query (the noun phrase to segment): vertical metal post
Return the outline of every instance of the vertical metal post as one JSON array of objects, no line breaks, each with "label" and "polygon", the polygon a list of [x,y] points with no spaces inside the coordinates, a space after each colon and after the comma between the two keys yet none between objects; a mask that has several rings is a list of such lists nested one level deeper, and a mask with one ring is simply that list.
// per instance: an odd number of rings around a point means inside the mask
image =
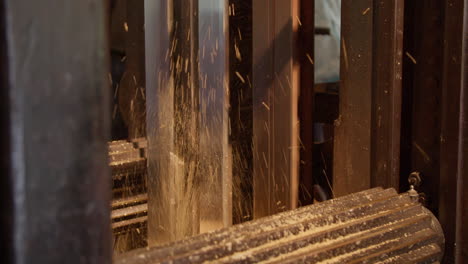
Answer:
[{"label": "vertical metal post", "polygon": [[383,1],[363,0],[351,3],[342,1],[342,34],[340,100],[340,114],[336,123],[334,155],[334,193],[338,196],[366,189],[372,186],[392,187],[398,189],[399,184],[401,109],[402,64],[403,42],[403,18],[404,14],[403,1],[399,0],[387,2]]},{"label": "vertical metal post", "polygon": [[200,200],[204,204],[200,208],[201,232],[231,225],[232,221],[232,152],[229,140],[230,129],[229,120],[229,56],[228,49],[229,45],[228,10],[228,0],[198,0],[199,7],[199,53],[200,121],[200,132],[201,178],[201,195]]},{"label": "vertical metal post", "polygon": [[254,175],[253,179],[254,191],[254,218],[269,215],[296,207],[298,182],[298,161],[294,153],[299,151],[298,147],[297,106],[298,86],[293,77],[294,39],[293,28],[293,1],[275,0],[253,0],[253,7],[253,107],[253,137]]},{"label": "vertical metal post", "polygon": [[386,188],[394,188],[398,190],[400,177],[400,151],[401,117],[401,106],[402,98],[401,94],[402,84],[403,30],[404,8],[404,0],[395,0],[393,1],[374,1],[372,9],[373,15],[373,45],[372,52],[373,56],[372,79],[372,116],[371,149],[371,186],[378,186]]},{"label": "vertical metal post", "polygon": [[123,76],[120,85],[118,93],[119,106],[123,113],[123,117],[128,125],[128,134],[130,139],[146,136],[145,82],[145,56],[144,9],[144,0],[125,0],[126,10],[126,21],[124,25],[120,25],[126,30],[125,45],[125,56],[126,71]]},{"label": "vertical metal post", "polygon": [[110,205],[110,175],[108,167],[107,146],[110,124],[108,109],[108,101],[110,94],[108,78],[108,60],[106,7],[103,1],[50,0],[35,2],[20,0],[2,0],[3,11],[2,52],[2,90],[7,98],[1,98],[8,103],[1,111],[7,118],[2,120],[2,129],[9,140],[3,151],[2,159],[7,168],[7,174],[1,174],[8,185],[0,188],[9,190],[6,199],[2,201],[2,214],[9,217],[7,226],[1,226],[1,234],[5,235],[7,255],[13,263],[111,263]]},{"label": "vertical metal post", "polygon": [[227,1],[203,0],[196,1],[184,0],[173,0],[169,1],[145,1],[147,93],[148,180],[149,206],[148,213],[149,245],[175,240],[198,233],[229,225],[232,221],[231,188],[231,152],[228,140],[229,128],[228,114],[229,100],[228,80],[227,17]]},{"label": "vertical metal post", "polygon": [[465,15],[464,4],[464,0],[453,0],[445,2],[444,29],[444,44],[443,48],[444,54],[442,68],[443,79],[441,85],[441,110],[440,157],[440,171],[438,191],[439,198],[438,205],[439,213],[438,217],[444,230],[445,238],[445,261],[453,264],[456,254],[455,249],[464,243],[456,243],[457,229],[457,203],[462,201],[457,201],[457,195],[458,183],[463,189],[463,180],[457,181],[464,178],[461,171],[459,175],[458,168],[458,161],[463,159],[463,153],[458,148],[463,145],[463,135],[459,133],[463,126],[463,99],[461,99],[463,87],[463,52],[463,39],[464,25],[463,19]]},{"label": "vertical metal post", "polygon": [[298,45],[301,51],[297,53],[299,63],[300,74],[299,109],[300,133],[300,184],[299,193],[300,201],[303,205],[313,203],[313,155],[314,137],[313,128],[314,124],[313,115],[315,104],[315,95],[313,87],[315,82],[314,73],[314,64],[315,18],[315,1],[300,0],[300,24],[297,28],[299,32]]},{"label": "vertical metal post", "polygon": [[457,207],[463,204],[463,174],[464,169],[458,166],[464,162],[463,151],[459,148],[464,145],[462,129],[463,123],[463,104],[462,91],[466,86],[463,77],[466,73],[463,62],[464,48],[463,43],[466,33],[466,1],[462,0],[442,1],[428,1],[423,5],[406,0],[405,15],[405,39],[403,105],[403,129],[401,161],[403,179],[412,171],[419,171],[423,176],[423,184],[420,190],[426,194],[428,206],[439,219],[445,234],[445,246],[444,263],[455,263],[460,256],[463,260],[463,241],[457,241],[457,236],[463,237],[463,218],[457,218],[463,216],[463,210],[457,211]]},{"label": "vertical metal post", "polygon": [[[444,53],[443,49],[444,41],[444,2],[433,0],[427,0],[424,5],[409,1],[404,2],[412,14],[408,13],[405,17],[408,31],[405,30],[405,43],[404,66],[404,85],[402,91],[411,93],[412,100],[409,104],[412,112],[405,115],[411,115],[410,133],[406,147],[411,156],[406,156],[406,151],[402,151],[402,174],[406,179],[402,180],[402,184],[406,183],[408,174],[414,171],[420,172],[423,176],[424,183],[419,190],[427,195],[426,206],[431,209],[434,214],[438,216],[438,206],[440,179],[441,159],[440,153],[441,147],[441,121],[442,117],[441,104],[443,93],[442,83],[443,79],[443,71],[441,67],[444,63]],[[411,169],[403,170],[405,161],[411,161]]]},{"label": "vertical metal post", "polygon": [[[192,92],[193,86],[192,64],[195,63],[191,57],[193,46],[192,34],[186,34],[191,31],[191,26],[193,7],[188,1],[145,1],[145,40],[146,44],[147,122],[148,157],[148,244],[151,245],[176,240],[199,232],[198,217],[198,201],[196,179],[196,173],[197,157],[185,151],[194,149],[194,145],[186,135],[193,132],[197,124],[196,120],[191,119],[189,115],[194,111],[190,103],[184,108],[184,103],[196,100],[196,95]],[[188,13],[181,17],[177,12],[182,12],[181,6],[188,3],[184,10]],[[198,141],[194,136],[193,141]]]},{"label": "vertical metal post", "polygon": [[459,1],[461,11],[459,14],[463,24],[461,31],[461,42],[462,40],[460,59],[460,72],[461,76],[460,81],[461,92],[460,101],[460,132],[459,136],[460,140],[458,151],[459,155],[457,177],[458,175],[457,184],[456,231],[456,250],[455,252],[457,264],[466,263],[468,260],[468,229],[466,223],[468,220],[468,139],[468,86],[467,82],[468,78],[468,1],[464,0],[463,2]]},{"label": "vertical metal post", "polygon": [[360,0],[356,1],[341,1],[341,42],[340,89],[339,93],[340,99],[339,109],[340,113],[339,118],[335,122],[334,163],[333,168],[333,184],[334,194],[338,196],[368,189],[371,183],[371,122],[372,76],[373,13],[373,0]]},{"label": "vertical metal post", "polygon": [[[229,80],[230,90],[230,136],[232,148],[233,163],[232,182],[233,224],[252,220],[253,216],[253,158],[252,141],[253,117],[252,100],[253,96],[252,89],[252,12],[252,0],[229,0],[229,7],[230,12],[229,21],[229,59],[230,69]],[[242,76],[241,80],[238,75]]]}]

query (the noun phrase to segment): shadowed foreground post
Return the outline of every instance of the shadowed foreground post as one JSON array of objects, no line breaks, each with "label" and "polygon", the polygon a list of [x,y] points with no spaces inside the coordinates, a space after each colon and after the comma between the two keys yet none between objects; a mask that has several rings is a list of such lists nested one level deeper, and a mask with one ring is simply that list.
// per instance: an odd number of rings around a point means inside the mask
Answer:
[{"label": "shadowed foreground post", "polygon": [[1,202],[3,221],[8,224],[0,225],[1,243],[5,250],[6,263],[111,263],[112,259],[110,224],[110,176],[108,166],[108,154],[109,126],[108,101],[109,97],[107,36],[106,31],[106,10],[105,1],[46,0],[42,1],[8,0],[2,2],[3,11],[2,50],[2,92],[6,94],[2,99],[2,113],[8,116],[2,120],[2,130],[9,142],[2,147],[2,160],[7,172],[2,174],[2,183],[0,193],[4,196]]}]

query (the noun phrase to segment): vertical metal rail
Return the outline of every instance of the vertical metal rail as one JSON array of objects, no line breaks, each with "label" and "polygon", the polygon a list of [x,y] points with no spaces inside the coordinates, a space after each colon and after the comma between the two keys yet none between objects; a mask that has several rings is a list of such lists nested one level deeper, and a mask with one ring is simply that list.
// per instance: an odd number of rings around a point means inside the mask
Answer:
[{"label": "vertical metal rail", "polygon": [[466,225],[468,218],[468,131],[468,83],[467,85],[468,74],[468,0],[459,1],[452,7],[461,9],[459,10],[452,9],[453,12],[457,12],[458,16],[457,22],[462,24],[460,34],[461,39],[460,52],[460,78],[458,78],[461,90],[460,103],[460,120],[458,153],[457,176],[457,196],[456,217],[455,258],[457,264],[466,263],[468,260],[468,229]]},{"label": "vertical metal rail", "polygon": [[294,208],[297,202],[298,174],[298,161],[294,153],[299,151],[298,146],[297,107],[298,86],[293,74],[294,43],[293,24],[293,1],[275,0],[253,0],[253,7],[253,112],[253,146],[254,166],[253,170],[254,200],[254,218],[262,217]]},{"label": "vertical metal rail", "polygon": [[2,217],[8,216],[8,225],[0,226],[7,258],[13,263],[111,263],[112,255],[110,225],[110,175],[108,167],[109,113],[108,101],[110,94],[108,78],[108,53],[106,27],[107,22],[105,1],[76,1],[72,0],[58,1],[50,0],[35,2],[20,0],[2,1],[3,39],[2,74],[2,90],[7,97],[2,99],[8,103],[1,111],[8,117],[2,121],[2,131],[6,134],[8,142],[2,155],[8,173],[2,173],[2,179],[8,182],[1,190],[8,190],[8,197],[2,201]]},{"label": "vertical metal rail", "polygon": [[271,178],[271,144],[272,136],[270,132],[272,124],[269,112],[271,104],[271,84],[274,80],[273,57],[272,51],[268,49],[273,45],[272,39],[273,33],[270,25],[272,24],[269,18],[272,7],[273,1],[267,0],[252,0],[253,26],[253,42],[252,46],[253,74],[252,78],[253,94],[253,180],[253,189],[254,199],[253,204],[254,218],[272,214],[270,209]]},{"label": "vertical metal rail", "polygon": [[[13,262],[15,254],[13,245],[14,233],[14,229],[12,229],[14,219],[13,214],[14,207],[13,200],[13,177],[10,175],[13,169],[11,165],[11,154],[0,155],[0,167],[3,175],[0,179],[0,210],[3,212],[0,216],[0,232],[3,234],[0,237],[0,253],[4,256],[4,260],[7,264]],[[7,89],[9,81],[8,75],[9,73],[8,66],[6,25],[5,6],[4,7],[5,1],[0,3],[0,14],[2,14],[2,18],[0,22],[0,84],[3,89],[0,89],[0,124],[4,129],[0,130],[0,144],[4,153],[12,153],[12,148],[10,138],[10,132],[8,128],[10,128],[10,111],[9,89]]]},{"label": "vertical metal rail", "polygon": [[124,111],[124,117],[128,127],[128,134],[130,139],[142,137],[146,136],[146,120],[145,97],[145,51],[144,47],[145,43],[144,22],[144,0],[125,0],[126,10],[126,24],[122,25],[126,31],[125,46],[126,57],[125,61],[126,65],[126,72],[123,77],[119,93],[119,105]]},{"label": "vertical metal rail", "polygon": [[371,186],[378,186],[388,188],[394,188],[398,190],[400,177],[400,155],[401,111],[402,95],[401,97],[402,81],[403,28],[404,10],[404,0],[396,0],[394,1],[374,1],[372,9],[373,9],[373,44],[372,51],[373,55],[372,78],[372,121],[371,144]]},{"label": "vertical metal rail", "polygon": [[458,148],[463,145],[463,134],[459,134],[463,124],[463,100],[462,95],[464,87],[463,82],[464,67],[463,62],[463,40],[466,36],[466,31],[464,31],[464,18],[466,10],[464,6],[464,0],[454,0],[445,2],[444,29],[444,52],[442,73],[443,77],[442,81],[441,114],[440,153],[440,171],[438,191],[439,197],[438,205],[440,222],[444,228],[446,242],[446,246],[445,250],[446,254],[445,260],[450,263],[454,263],[454,255],[457,258],[463,257],[455,252],[456,248],[463,247],[463,242],[457,243],[456,238],[458,225],[456,216],[460,213],[457,209],[458,203],[464,204],[462,200],[457,201],[457,192],[458,184],[463,189],[463,168],[459,168],[457,162],[464,159],[463,154]]},{"label": "vertical metal rail", "polygon": [[203,204],[200,208],[202,231],[206,231],[231,225],[232,221],[232,151],[229,139],[230,130],[229,117],[229,56],[228,49],[229,45],[228,10],[228,0],[198,0],[199,4],[199,66],[200,78],[199,82],[200,90],[200,136],[201,174],[202,194],[200,198]]},{"label": "vertical metal rail", "polygon": [[[170,47],[172,23],[169,11],[169,1],[145,1],[145,46],[146,52],[147,116],[148,164],[148,245],[160,243],[173,239],[171,235],[171,228],[170,199],[175,200],[171,195],[174,187],[168,182],[162,183],[162,177],[172,177],[172,174],[168,174],[171,170],[171,151],[174,151],[173,128],[173,97],[174,93],[172,88],[170,68]],[[172,188],[166,192],[162,192],[168,189]]]},{"label": "vertical metal rail", "polygon": [[338,196],[366,189],[372,186],[378,186],[398,188],[399,184],[401,109],[403,30],[404,4],[401,0],[387,2],[383,1],[364,0],[355,2],[342,2],[341,70],[340,97],[340,115],[335,124],[334,163],[334,193]]},{"label": "vertical metal rail", "polygon": [[[440,150],[441,146],[442,92],[443,73],[442,66],[444,62],[444,8],[445,3],[437,0],[427,0],[424,5],[409,1],[405,1],[405,28],[404,81],[402,92],[411,94],[404,96],[412,100],[406,103],[411,112],[402,114],[411,117],[408,124],[402,124],[409,127],[406,144],[405,149],[402,153],[401,164],[402,168],[401,173],[403,178],[401,181],[402,187],[407,181],[408,174],[414,171],[419,171],[423,176],[424,183],[419,190],[427,195],[426,206],[432,210],[434,214],[438,216],[438,207],[441,161]],[[412,165],[403,165],[409,160]],[[408,7],[408,13],[406,13],[406,7]]]},{"label": "vertical metal rail", "polygon": [[145,1],[147,91],[148,178],[148,229],[150,245],[171,241],[205,231],[230,225],[232,220],[231,165],[231,149],[228,141],[229,127],[228,112],[229,100],[228,77],[228,58],[227,1],[201,0],[197,1],[183,0]]},{"label": "vertical metal rail", "polygon": [[[196,182],[198,158],[193,152],[198,139],[195,132],[198,124],[197,119],[190,115],[197,110],[192,102],[197,101],[197,97],[194,84],[197,76],[193,76],[192,65],[196,62],[192,59],[193,45],[197,40],[191,24],[194,19],[193,6],[187,1],[174,1],[145,1],[145,25],[147,102],[148,173],[148,244],[152,245],[180,239],[187,236],[199,233],[198,187]],[[183,3],[188,5],[182,9]],[[194,135],[190,139],[187,135]]]},{"label": "vertical metal rail", "polygon": [[[252,0],[230,0],[229,3],[230,14],[229,19],[229,54],[230,72],[229,76],[230,82],[230,126],[231,130],[230,137],[233,150],[232,152],[233,160],[233,177],[233,195],[232,199],[233,209],[233,224],[239,223],[252,220],[253,216],[253,161],[252,138],[253,133],[252,82],[252,14]],[[239,78],[238,73],[243,78]]]},{"label": "vertical metal rail", "polygon": [[302,205],[313,203],[313,149],[314,143],[313,122],[314,124],[313,115],[315,105],[314,82],[314,67],[313,63],[314,58],[315,22],[315,1],[300,0],[300,24],[298,28],[299,32],[298,44],[301,50],[297,53],[300,70],[300,84],[299,107],[300,135],[300,176],[299,199]]},{"label": "vertical metal rail", "polygon": [[335,122],[335,131],[333,177],[333,183],[334,195],[339,196],[367,189],[371,186],[371,143],[372,75],[373,59],[372,55],[373,37],[373,0],[359,0],[357,1],[342,1],[341,12],[341,41],[340,88],[339,92],[340,100],[339,109],[340,113],[339,118]]}]

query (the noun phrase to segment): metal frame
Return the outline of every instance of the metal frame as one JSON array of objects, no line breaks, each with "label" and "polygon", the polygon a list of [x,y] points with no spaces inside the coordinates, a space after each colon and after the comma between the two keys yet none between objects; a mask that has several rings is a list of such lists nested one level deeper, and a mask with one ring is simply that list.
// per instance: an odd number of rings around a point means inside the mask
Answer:
[{"label": "metal frame", "polygon": [[[1,62],[2,104],[1,115],[3,148],[6,154],[0,158],[5,173],[1,180],[1,243],[7,262],[24,263],[36,262],[53,263],[74,262],[111,263],[110,206],[110,177],[107,162],[107,144],[109,133],[107,62],[106,6],[100,1],[44,1],[35,5],[25,0],[6,0],[1,3],[2,22]],[[429,23],[410,23],[419,34],[410,38],[402,51],[402,0],[383,6],[381,1],[361,0],[351,3],[343,0],[342,81],[340,95],[341,116],[338,120],[335,148],[335,194],[340,195],[377,185],[397,186],[398,157],[408,154],[398,153],[400,102],[407,103],[399,78],[403,53],[409,78],[404,85],[411,88],[410,102],[412,121],[409,136],[409,168],[427,171],[427,194],[432,195],[447,236],[447,261],[462,263],[467,259],[467,231],[464,222],[467,218],[467,94],[467,0],[428,1],[412,20]],[[185,0],[163,1],[146,0],[146,30],[148,98],[149,171],[155,173],[150,177],[149,226],[153,243],[175,239],[199,231],[199,226],[189,226],[179,234],[170,221],[178,217],[214,220],[218,226],[230,225],[232,203],[230,190],[231,176],[228,111],[229,92],[227,87],[228,71],[227,1],[203,0],[191,1],[188,10],[179,9]],[[298,12],[296,0],[253,0],[253,64],[254,202],[255,218],[296,207],[298,176],[298,150],[297,107],[300,76],[294,63],[294,31],[298,25],[293,19]],[[198,197],[194,196],[186,206],[195,208],[189,216],[180,215],[165,198],[178,196],[188,176],[206,193],[207,171],[212,178],[208,181],[222,193],[218,202],[199,210]],[[176,83],[177,58],[168,54],[173,48],[190,57],[182,77],[187,83]],[[190,129],[200,131],[191,139],[173,124],[181,115]],[[172,41],[187,34],[190,38],[186,49]],[[188,19],[174,32],[173,14]],[[192,175],[184,172],[194,164],[201,169]],[[195,148],[202,148],[201,156],[190,156]],[[182,101],[175,100],[177,93],[188,96]],[[198,11],[216,7],[201,17]],[[438,95],[442,95],[441,105],[436,105]],[[160,185],[163,177],[168,179],[167,185]],[[304,112],[300,120],[309,120]],[[414,3],[405,18],[414,10]],[[204,42],[211,37],[217,41]],[[428,112],[428,105],[436,109]],[[305,150],[302,157],[309,159]],[[189,109],[181,108],[188,103]]]}]

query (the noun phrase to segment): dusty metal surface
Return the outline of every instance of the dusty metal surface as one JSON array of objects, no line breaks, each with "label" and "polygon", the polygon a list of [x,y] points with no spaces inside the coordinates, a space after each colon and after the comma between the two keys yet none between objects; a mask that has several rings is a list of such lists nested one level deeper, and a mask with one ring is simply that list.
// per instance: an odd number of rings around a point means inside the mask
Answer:
[{"label": "dusty metal surface", "polygon": [[114,254],[125,252],[130,250],[147,246],[147,218],[148,202],[146,178],[147,169],[146,162],[146,154],[147,142],[145,138],[138,138],[131,141],[122,140],[109,142],[109,163],[112,173],[112,180],[113,184],[112,189],[113,196],[111,216],[111,225],[113,233],[113,244]]},{"label": "dusty metal surface", "polygon": [[133,249],[140,248],[147,246],[147,194],[140,194],[128,198],[116,199],[112,202],[112,208],[111,217],[112,223],[111,225],[113,233],[113,242],[114,254],[117,254],[128,251]]},{"label": "dusty metal surface", "polygon": [[146,156],[147,142],[145,138],[139,138],[132,141],[121,140],[109,142],[109,163],[112,174],[112,191],[114,199],[130,197],[147,191],[146,187],[147,161]]},{"label": "dusty metal surface", "polygon": [[[199,14],[191,1],[174,0],[176,1],[145,1],[145,28],[147,84],[147,128],[148,150],[148,212],[149,216],[148,227],[148,243],[162,243],[186,236],[198,233],[196,215],[184,215],[183,208],[190,204],[194,212],[198,212],[198,207],[195,187],[188,181],[195,177],[194,171],[189,168],[190,164],[197,164],[198,158],[192,155],[193,146],[190,140],[180,128],[185,126],[187,132],[195,130],[198,125],[198,121],[185,114],[191,110],[196,113],[196,106],[192,104],[187,105],[188,111],[184,111],[182,98],[176,97],[185,93],[187,101],[195,101],[197,93],[195,83],[198,75],[194,75],[192,66],[195,62],[191,56],[194,46],[198,42],[197,29],[193,24]],[[187,184],[186,195],[192,202],[185,203],[180,190]],[[181,33],[192,32],[179,40]],[[195,143],[199,138],[194,134],[192,139]],[[189,151],[184,154],[183,148]],[[180,7],[185,4],[184,10]]]},{"label": "dusty metal surface", "polygon": [[232,149],[229,139],[230,131],[229,108],[229,30],[228,26],[229,14],[228,0],[198,0],[198,26],[199,34],[198,38],[199,72],[199,80],[200,92],[199,96],[200,110],[200,146],[198,150],[200,157],[200,184],[200,231],[203,232],[232,225]]},{"label": "dusty metal surface", "polygon": [[228,141],[229,131],[228,108],[229,104],[228,75],[228,1],[201,0],[197,1],[174,0],[172,1],[145,1],[145,12],[147,88],[148,185],[149,195],[148,208],[149,242],[155,244],[171,241],[203,231],[230,225],[232,220],[231,189],[231,149]]},{"label": "dusty metal surface", "polygon": [[398,195],[395,190],[377,188],[335,199],[234,226],[232,227],[189,238],[160,247],[142,249],[124,254],[114,261],[119,264],[168,263],[255,263],[259,262],[270,263],[295,263],[299,262],[312,263],[356,263],[364,261],[368,263],[393,263],[400,261],[411,260],[417,263],[432,263],[440,260],[443,253],[444,240],[441,228],[433,215],[418,203],[413,202],[407,194]]}]

